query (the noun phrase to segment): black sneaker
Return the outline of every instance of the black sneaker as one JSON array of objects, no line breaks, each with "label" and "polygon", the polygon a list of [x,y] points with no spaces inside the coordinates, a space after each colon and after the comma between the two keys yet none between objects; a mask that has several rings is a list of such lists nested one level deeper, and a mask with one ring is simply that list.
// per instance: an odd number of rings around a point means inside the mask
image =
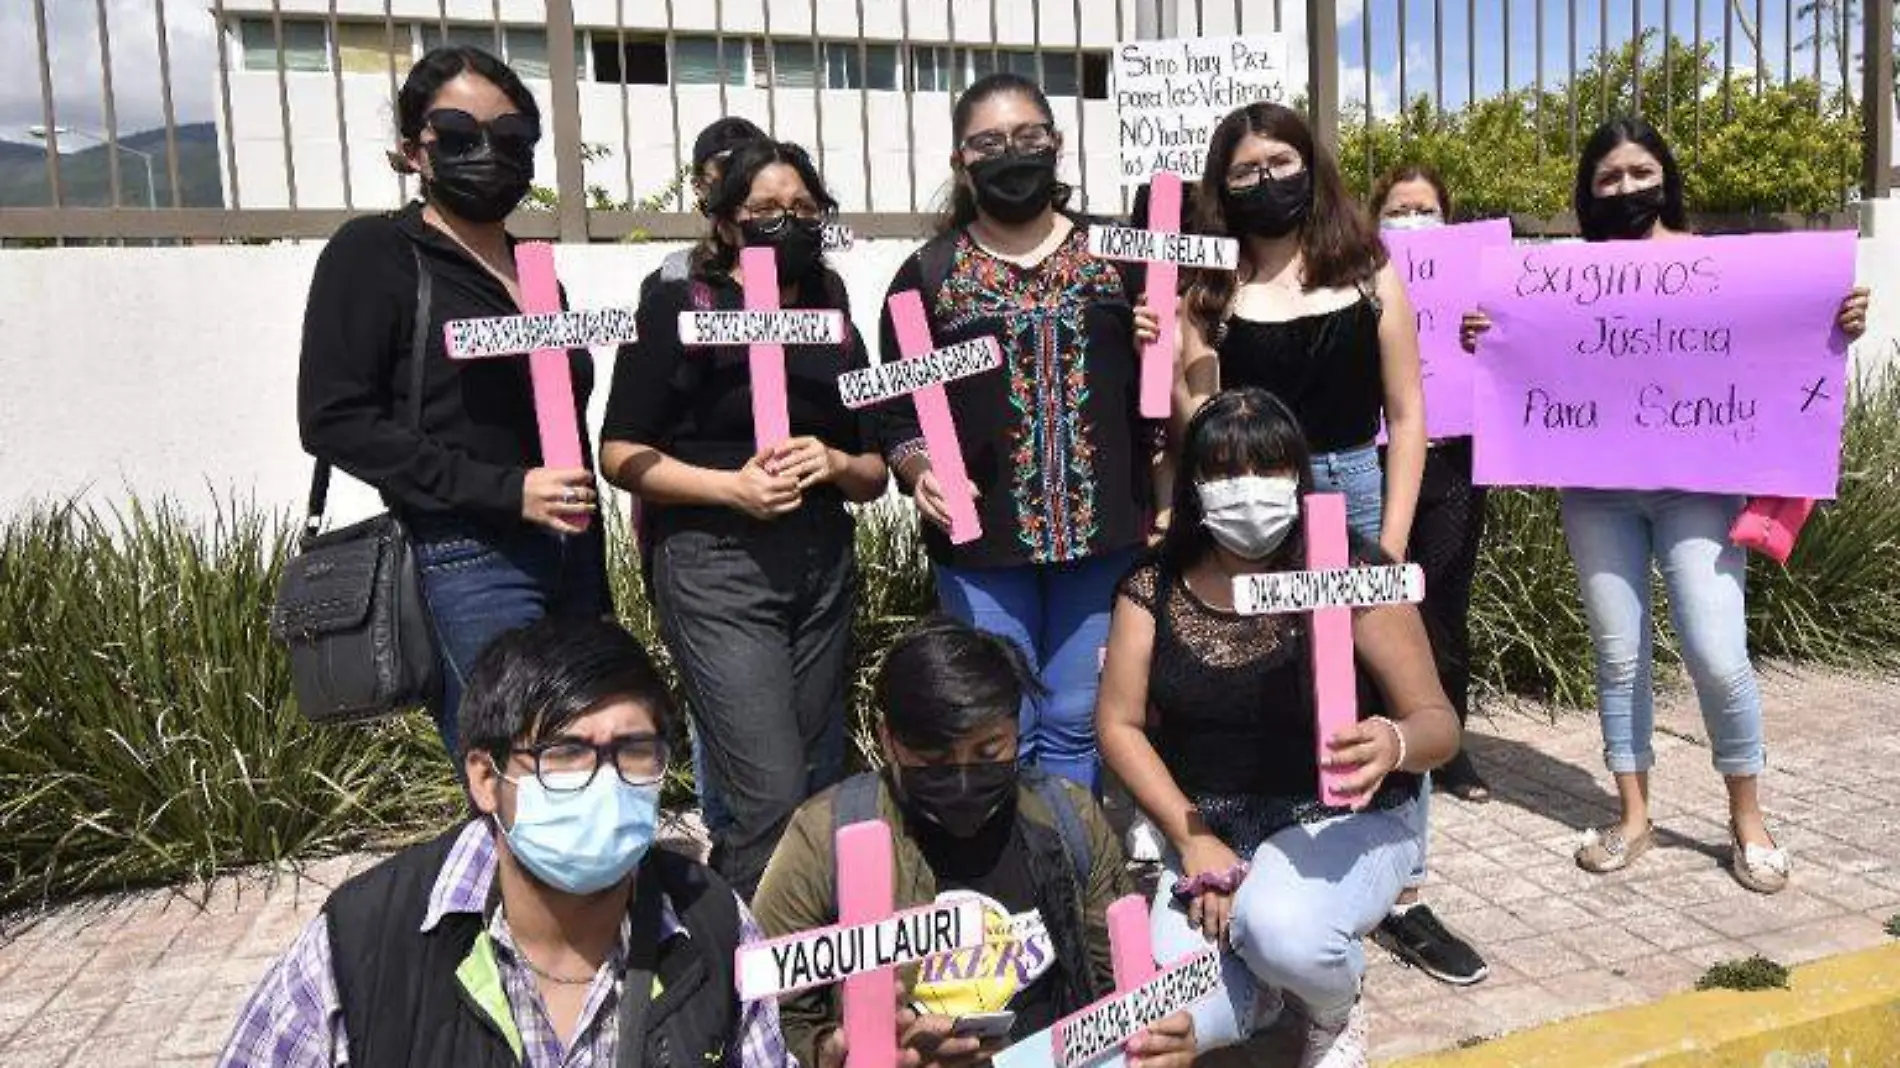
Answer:
[{"label": "black sneaker", "polygon": [[1403,913],[1389,914],[1372,934],[1374,942],[1386,949],[1403,962],[1442,982],[1462,986],[1478,983],[1488,976],[1488,966],[1473,947],[1449,931],[1424,904],[1416,904]]}]

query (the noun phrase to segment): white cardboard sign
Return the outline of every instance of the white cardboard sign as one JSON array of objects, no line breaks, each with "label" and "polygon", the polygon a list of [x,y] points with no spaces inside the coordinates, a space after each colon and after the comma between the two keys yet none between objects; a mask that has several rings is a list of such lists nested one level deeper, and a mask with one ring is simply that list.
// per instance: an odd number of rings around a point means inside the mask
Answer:
[{"label": "white cardboard sign", "polygon": [[636,340],[636,311],[629,308],[604,308],[548,313],[452,320],[444,325],[446,351],[451,359],[472,359],[529,354],[538,351],[618,345]]},{"label": "white cardboard sign", "polygon": [[999,368],[1004,360],[1001,349],[995,338],[986,336],[933,350],[921,356],[888,360],[877,366],[849,372],[839,376],[838,383],[842,402],[847,408],[859,409],[927,388]]},{"label": "white cardboard sign", "polygon": [[1285,34],[1273,33],[1226,37],[1177,38],[1123,42],[1117,47],[1114,60],[1114,85],[1122,184],[1139,185],[1159,171],[1171,171],[1193,181],[1203,177],[1206,147],[1215,126],[1229,113],[1250,103],[1287,100],[1287,44]]},{"label": "white cardboard sign", "polygon": [[1056,1065],[1060,1068],[1077,1068],[1109,1052],[1121,1049],[1130,1039],[1155,1023],[1222,989],[1222,977],[1219,950],[1209,948],[1165,971],[1131,991],[1109,997],[1057,1023],[1055,1030]]},{"label": "white cardboard sign", "polygon": [[855,243],[855,232],[847,225],[835,222],[824,225],[822,232],[822,251],[827,253],[849,251]]},{"label": "white cardboard sign", "polygon": [[901,912],[872,923],[823,928],[740,947],[736,955],[736,983],[740,1000],[747,1001],[782,995],[837,982],[854,975],[916,963],[933,956],[982,945],[986,935],[982,900],[972,896]]},{"label": "white cardboard sign", "polygon": [[1422,569],[1417,563],[1374,567],[1260,573],[1234,576],[1233,599],[1235,613],[1248,616],[1315,611],[1330,608],[1360,608],[1421,602],[1425,595],[1425,581]]},{"label": "white cardboard sign", "polygon": [[834,310],[781,310],[777,311],[687,311],[680,314],[679,325],[680,342],[686,346],[736,346],[766,344],[798,346],[843,344],[846,335],[844,313]]},{"label": "white cardboard sign", "polygon": [[1180,266],[1232,272],[1237,269],[1239,242],[1231,238],[1100,225],[1090,227],[1088,234],[1089,250],[1095,257],[1126,261],[1172,263]]}]

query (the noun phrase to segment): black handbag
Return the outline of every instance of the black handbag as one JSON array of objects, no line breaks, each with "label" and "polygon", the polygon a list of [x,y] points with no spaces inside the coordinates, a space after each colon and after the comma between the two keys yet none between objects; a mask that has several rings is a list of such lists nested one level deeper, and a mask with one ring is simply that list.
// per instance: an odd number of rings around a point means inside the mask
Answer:
[{"label": "black handbag", "polygon": [[[300,711],[314,724],[344,723],[386,716],[428,703],[438,692],[440,671],[431,621],[421,591],[417,563],[408,532],[398,516],[389,512],[329,533],[320,533],[332,466],[318,458],[313,474],[306,521],[296,553],[285,565],[270,620],[271,635],[287,647],[294,694]],[[417,253],[418,278],[415,321],[410,350],[409,426],[420,428],[423,376],[432,286],[432,276]]]}]

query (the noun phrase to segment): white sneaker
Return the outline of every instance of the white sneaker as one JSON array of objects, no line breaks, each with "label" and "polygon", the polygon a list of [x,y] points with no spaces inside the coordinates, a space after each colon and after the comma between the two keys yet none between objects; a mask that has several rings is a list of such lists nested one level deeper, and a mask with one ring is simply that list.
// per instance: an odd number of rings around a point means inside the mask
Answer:
[{"label": "white sneaker", "polygon": [[1161,835],[1144,814],[1137,812],[1126,834],[1126,851],[1129,860],[1139,863],[1156,863],[1162,859]]},{"label": "white sneaker", "polygon": [[1309,1023],[1299,1068],[1368,1068],[1368,1029],[1365,1006],[1362,998],[1354,1003],[1345,1022],[1334,1028],[1323,1028]]}]

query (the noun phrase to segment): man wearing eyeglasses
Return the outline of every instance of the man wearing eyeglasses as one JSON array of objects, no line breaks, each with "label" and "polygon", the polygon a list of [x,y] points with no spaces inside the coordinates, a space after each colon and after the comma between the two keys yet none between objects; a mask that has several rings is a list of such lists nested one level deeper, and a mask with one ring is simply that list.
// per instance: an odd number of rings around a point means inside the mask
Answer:
[{"label": "man wearing eyeglasses", "polygon": [[496,639],[471,669],[461,709],[461,753],[478,817],[436,841],[407,849],[343,884],[264,978],[245,1007],[219,1064],[233,1068],[423,1068],[626,1068],[791,1068],[773,1001],[738,1002],[731,972],[736,947],[763,937],[749,912],[710,869],[672,852],[652,850],[668,753],[664,737],[675,710],[650,657],[627,632],[606,621],[547,619]]}]

